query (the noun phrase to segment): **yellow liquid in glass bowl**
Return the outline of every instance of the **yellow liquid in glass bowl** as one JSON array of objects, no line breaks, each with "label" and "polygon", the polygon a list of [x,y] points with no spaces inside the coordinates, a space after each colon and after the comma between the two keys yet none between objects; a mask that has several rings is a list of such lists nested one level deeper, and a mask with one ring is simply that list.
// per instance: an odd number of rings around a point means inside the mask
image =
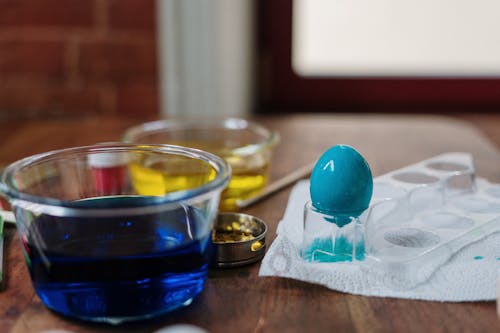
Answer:
[{"label": "yellow liquid in glass bowl", "polygon": [[[215,176],[215,171],[208,164],[199,166],[193,167],[191,160],[189,165],[181,160],[176,162],[168,161],[143,161],[139,160],[130,164],[133,183],[136,193],[142,195],[162,195],[171,192],[196,188],[212,180]],[[260,193],[267,183],[268,176],[270,152],[266,151],[244,156],[233,154],[230,149],[224,150],[211,146],[191,142],[189,143],[172,143],[174,144],[186,146],[211,152],[224,158],[230,165],[232,169],[232,175],[228,186],[222,193],[219,208],[223,211],[229,211],[237,209],[237,201],[248,199]]]}]

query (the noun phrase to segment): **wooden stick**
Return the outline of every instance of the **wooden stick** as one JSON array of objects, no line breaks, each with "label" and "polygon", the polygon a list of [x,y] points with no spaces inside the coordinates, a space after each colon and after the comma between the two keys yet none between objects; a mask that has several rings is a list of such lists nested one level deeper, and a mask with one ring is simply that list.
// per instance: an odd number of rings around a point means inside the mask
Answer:
[{"label": "wooden stick", "polygon": [[246,208],[256,203],[270,195],[290,185],[303,178],[309,176],[315,163],[313,163],[302,167],[294,171],[272,183],[264,189],[264,191],[252,198],[245,200],[237,200],[236,204],[239,209]]}]

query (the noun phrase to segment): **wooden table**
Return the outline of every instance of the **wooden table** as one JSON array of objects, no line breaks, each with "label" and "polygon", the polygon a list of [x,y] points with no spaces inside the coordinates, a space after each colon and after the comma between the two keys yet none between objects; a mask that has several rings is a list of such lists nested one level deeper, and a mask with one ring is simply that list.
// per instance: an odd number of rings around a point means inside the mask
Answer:
[{"label": "wooden table", "polygon": [[[46,309],[33,291],[14,227],[6,230],[4,262],[5,278],[0,296],[0,332],[37,332],[50,329],[63,329],[75,332],[150,332],[174,323],[191,323],[202,327],[211,332],[261,332],[400,331],[411,332],[434,331],[469,331],[480,332],[500,330],[500,323],[496,315],[494,302],[459,303],[447,303],[357,296],[335,292],[319,286],[282,278],[263,278],[258,276],[259,263],[240,268],[211,270],[204,292],[191,305],[156,320],[117,327],[84,323],[59,316]],[[327,115],[289,115],[256,118],[260,122],[281,133],[281,143],[274,153],[271,178],[275,179],[318,158],[323,151],[334,144],[342,143],[354,146],[366,157],[375,176],[443,152],[458,151],[470,152],[474,155],[478,174],[500,183],[500,155],[496,147],[471,125],[455,119],[435,116]],[[0,123],[1,142],[0,147],[0,162],[7,163],[28,155],[53,149],[119,139],[125,128],[146,120],[119,117]],[[244,211],[264,219],[269,226],[268,242],[274,238],[276,227],[284,211],[290,189],[286,189]]]}]

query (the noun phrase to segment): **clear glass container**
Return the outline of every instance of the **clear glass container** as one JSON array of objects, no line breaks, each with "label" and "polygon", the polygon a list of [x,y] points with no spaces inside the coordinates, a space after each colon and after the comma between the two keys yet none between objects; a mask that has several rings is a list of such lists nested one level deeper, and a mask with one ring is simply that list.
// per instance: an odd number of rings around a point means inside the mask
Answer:
[{"label": "clear glass container", "polygon": [[[222,194],[220,209],[226,211],[238,209],[238,202],[251,198],[260,193],[266,185],[268,181],[272,150],[279,141],[279,137],[277,133],[269,130],[258,124],[243,119],[229,118],[229,119],[206,121],[196,120],[161,120],[142,124],[128,129],[123,138],[125,142],[149,144],[172,144],[200,149],[217,155],[225,159],[231,167],[232,171],[231,179],[227,188]],[[142,194],[155,193],[152,188]]]},{"label": "clear glass container", "polygon": [[[8,166],[1,176],[0,189],[8,198],[15,213],[18,232],[34,288],[44,304],[51,309],[61,314],[85,320],[113,323],[150,318],[190,303],[203,289],[209,262],[211,230],[216,217],[220,194],[230,180],[230,168],[224,160],[210,153],[188,148],[175,146],[122,144],[118,143],[89,146],[53,151],[25,158]],[[151,194],[144,194],[142,188],[162,188]],[[143,180],[140,175],[150,175]]]},{"label": "clear glass container", "polygon": [[309,262],[347,262],[365,259],[364,228],[359,218],[351,216],[348,214],[339,214],[335,215],[322,212],[315,208],[309,200],[304,207],[304,225],[302,245],[300,250],[300,254],[303,259]]}]

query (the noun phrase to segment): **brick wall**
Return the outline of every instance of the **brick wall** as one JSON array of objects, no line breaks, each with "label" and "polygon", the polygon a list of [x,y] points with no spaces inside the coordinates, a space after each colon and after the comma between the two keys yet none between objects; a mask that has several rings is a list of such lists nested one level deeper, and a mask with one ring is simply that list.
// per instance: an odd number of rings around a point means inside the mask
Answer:
[{"label": "brick wall", "polygon": [[135,114],[154,115],[158,113],[155,0],[0,0],[0,119],[38,117],[84,114]]}]

